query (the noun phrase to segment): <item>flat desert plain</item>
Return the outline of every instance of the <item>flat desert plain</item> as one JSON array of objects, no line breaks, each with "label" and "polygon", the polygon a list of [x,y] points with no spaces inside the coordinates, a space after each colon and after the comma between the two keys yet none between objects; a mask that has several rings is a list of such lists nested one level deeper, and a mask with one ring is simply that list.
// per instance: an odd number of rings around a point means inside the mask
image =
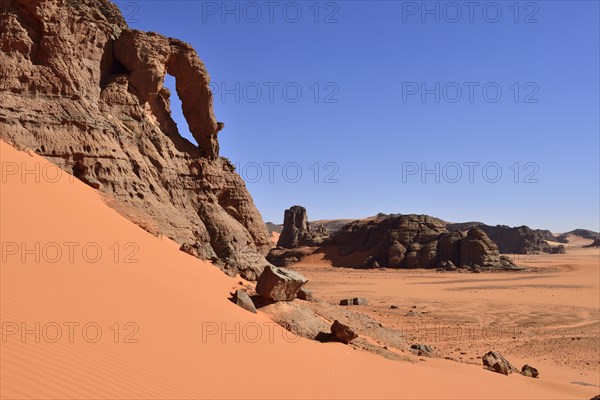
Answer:
[{"label": "flat desert plain", "polygon": [[600,387],[600,289],[600,249],[581,247],[593,241],[571,236],[567,246],[567,254],[509,255],[516,264],[529,267],[528,271],[484,273],[456,272],[436,272],[429,270],[408,270],[388,269],[370,270],[337,268],[322,254],[311,255],[293,267],[309,279],[307,286],[326,302],[337,303],[340,299],[358,297],[369,299],[368,305],[353,306],[353,312],[357,310],[390,327],[404,331],[407,344],[420,343],[431,345],[440,356],[465,364],[482,365],[481,356],[491,350],[498,351],[520,368],[524,364],[534,365],[541,373],[540,379],[595,388],[596,394]]},{"label": "flat desert plain", "polygon": [[[153,236],[111,209],[102,195],[67,174],[54,174],[48,161],[30,152],[21,152],[0,141],[1,163],[40,174],[4,174],[0,193],[2,260],[0,273],[2,338],[0,352],[0,397],[8,399],[73,399],[324,398],[496,398],[542,399],[589,398],[598,393],[598,250],[573,250],[562,256],[541,257],[534,265],[540,272],[511,274],[462,274],[415,271],[366,271],[333,269],[326,261],[308,260],[297,268],[311,279],[310,285],[320,299],[333,302],[350,295],[365,295],[371,303],[363,309],[385,325],[432,321],[454,326],[496,323],[502,327],[516,324],[523,327],[514,338],[500,337],[493,341],[418,338],[454,360],[442,357],[398,362],[339,343],[320,343],[294,336],[276,325],[263,313],[251,314],[229,301],[231,291],[240,286],[240,279],[227,277],[217,268],[179,251],[171,240]],[[476,358],[489,349],[501,351],[516,364],[526,361],[541,370],[539,380],[516,374],[506,376],[484,370]],[[405,317],[409,311],[419,311],[420,315]]]}]

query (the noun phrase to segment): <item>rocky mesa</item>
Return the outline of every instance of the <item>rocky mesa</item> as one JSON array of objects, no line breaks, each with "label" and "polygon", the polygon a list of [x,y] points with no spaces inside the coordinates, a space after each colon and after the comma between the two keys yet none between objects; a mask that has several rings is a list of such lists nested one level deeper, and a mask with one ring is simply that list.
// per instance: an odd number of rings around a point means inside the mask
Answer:
[{"label": "rocky mesa", "polygon": [[[183,250],[200,258],[212,260],[228,273],[255,279],[268,264],[264,257],[271,247],[267,229],[244,183],[227,159],[219,156],[218,132],[225,126],[216,120],[213,110],[209,74],[195,50],[184,42],[154,33],[129,29],[118,8],[108,0],[4,0],[0,5],[0,138],[20,148],[28,148],[45,157],[69,173],[117,200],[116,208],[152,233],[166,235],[180,244]],[[198,147],[182,137],[170,113],[170,91],[163,85],[166,73],[175,77],[177,94],[182,102],[183,112]]]}]

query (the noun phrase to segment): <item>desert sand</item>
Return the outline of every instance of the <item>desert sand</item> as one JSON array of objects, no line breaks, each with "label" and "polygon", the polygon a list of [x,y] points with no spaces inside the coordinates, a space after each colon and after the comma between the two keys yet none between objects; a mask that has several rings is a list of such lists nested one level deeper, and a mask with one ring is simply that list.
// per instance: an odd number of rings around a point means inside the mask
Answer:
[{"label": "desert sand", "polygon": [[[109,207],[102,195],[31,152],[21,152],[0,141],[2,172],[0,203],[0,231],[2,247],[1,280],[1,313],[2,325],[0,397],[5,398],[268,398],[515,398],[526,399],[589,398],[598,393],[598,387],[570,383],[575,380],[598,385],[597,343],[598,309],[598,250],[540,258],[538,266],[551,268],[538,274],[469,275],[395,271],[341,271],[321,263],[304,262],[298,269],[315,280],[309,284],[319,296],[334,299],[349,294],[363,294],[383,308],[394,302],[402,310],[415,304],[437,316],[459,315],[466,320],[489,319],[517,321],[529,318],[557,329],[559,339],[570,329],[581,338],[596,365],[559,367],[547,352],[527,354],[510,350],[506,356],[520,356],[540,369],[540,380],[514,374],[506,376],[484,370],[481,366],[438,358],[414,363],[393,361],[337,343],[319,343],[296,337],[272,323],[264,313],[252,314],[229,302],[230,292],[240,286],[240,279],[227,277],[218,268],[179,251],[175,243],[144,231]],[[387,324],[395,318],[382,316]],[[39,172],[21,175],[22,170]],[[365,312],[377,313],[377,306]]]}]

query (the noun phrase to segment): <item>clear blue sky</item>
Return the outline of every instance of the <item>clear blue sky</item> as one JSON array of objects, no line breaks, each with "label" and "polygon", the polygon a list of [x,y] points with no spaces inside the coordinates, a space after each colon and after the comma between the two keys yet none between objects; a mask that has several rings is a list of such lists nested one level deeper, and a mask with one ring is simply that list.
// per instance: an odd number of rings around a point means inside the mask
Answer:
[{"label": "clear blue sky", "polygon": [[[379,213],[423,213],[451,221],[482,221],[490,224],[525,225],[559,232],[579,228],[599,230],[600,143],[599,64],[599,1],[478,2],[471,8],[462,1],[445,2],[367,1],[226,2],[222,1],[118,1],[132,28],[155,31],[191,43],[205,63],[213,79],[216,116],[227,125],[220,135],[221,154],[239,165],[242,174],[265,221],[282,222],[284,209],[297,203],[307,208],[310,219],[357,218]],[[175,95],[174,116],[183,135],[191,138]],[[172,77],[167,83],[175,91]],[[433,171],[422,176],[423,168]]]}]

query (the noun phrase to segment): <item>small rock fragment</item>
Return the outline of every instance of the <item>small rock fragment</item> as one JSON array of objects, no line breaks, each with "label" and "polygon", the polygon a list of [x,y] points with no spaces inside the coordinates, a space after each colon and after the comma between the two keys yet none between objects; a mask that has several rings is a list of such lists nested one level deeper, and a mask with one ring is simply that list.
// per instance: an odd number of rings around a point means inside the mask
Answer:
[{"label": "small rock fragment", "polygon": [[348,326],[339,322],[338,320],[335,320],[331,327],[331,333],[336,337],[338,341],[347,344],[354,339],[359,336]]},{"label": "small rock fragment", "polygon": [[246,310],[256,314],[258,312],[257,311],[254,304],[249,296],[245,291],[241,290],[237,290],[234,295],[233,298],[234,303],[241,307],[242,308],[246,309]]},{"label": "small rock fragment", "polygon": [[539,373],[537,369],[527,364],[522,367],[521,372],[524,376],[532,377],[533,378],[537,378],[539,377]]}]

